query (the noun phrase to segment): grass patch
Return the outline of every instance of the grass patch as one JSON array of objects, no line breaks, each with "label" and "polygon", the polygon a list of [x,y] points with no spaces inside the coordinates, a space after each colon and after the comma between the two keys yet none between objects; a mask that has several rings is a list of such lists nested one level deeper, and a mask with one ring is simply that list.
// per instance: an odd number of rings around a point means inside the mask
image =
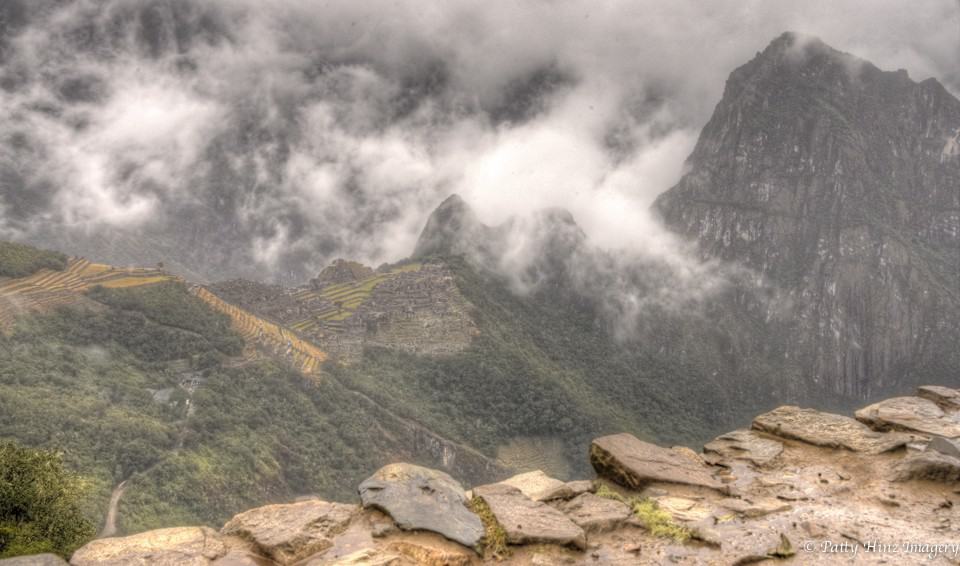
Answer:
[{"label": "grass patch", "polygon": [[507,545],[507,538],[506,533],[495,517],[487,504],[482,498],[475,496],[468,502],[468,506],[473,512],[479,516],[483,524],[485,532],[484,536],[481,542],[481,547],[476,550],[486,558],[493,557],[501,558],[509,555],[509,549]]},{"label": "grass patch", "polygon": [[600,484],[596,491],[596,495],[622,502],[630,507],[634,515],[652,535],[663,538],[668,538],[678,542],[684,542],[692,537],[692,532],[687,528],[677,523],[669,512],[660,509],[656,501],[652,499],[635,496],[625,497],[605,484]]}]

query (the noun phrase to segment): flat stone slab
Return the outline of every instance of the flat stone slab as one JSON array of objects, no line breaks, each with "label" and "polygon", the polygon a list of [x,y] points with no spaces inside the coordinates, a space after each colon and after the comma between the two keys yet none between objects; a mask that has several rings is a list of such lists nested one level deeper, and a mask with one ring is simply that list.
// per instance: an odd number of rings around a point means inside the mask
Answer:
[{"label": "flat stone slab", "polygon": [[762,562],[772,559],[780,559],[787,558],[796,554],[796,549],[788,536],[775,527],[768,525],[745,525],[728,523],[718,525],[713,528],[713,536],[720,544],[720,559],[715,563],[739,565]]},{"label": "flat stone slab", "polygon": [[500,482],[517,488],[528,497],[536,501],[541,501],[545,500],[545,496],[564,486],[564,482],[560,480],[547,476],[544,472],[538,470],[517,475]]},{"label": "flat stone slab", "polygon": [[571,499],[585,493],[592,493],[596,490],[593,480],[576,480],[574,481],[566,482],[554,489],[541,494],[541,500],[546,501],[561,499]]},{"label": "flat stone slab", "polygon": [[778,441],[764,437],[755,431],[744,429],[740,429],[719,436],[704,446],[704,458],[707,462],[715,464],[733,460],[744,460],[758,466],[767,465],[781,454],[783,450],[783,444]]},{"label": "flat stone slab", "polygon": [[358,486],[363,507],[378,509],[390,515],[402,530],[422,530],[434,532],[470,548],[476,548],[485,532],[481,520],[466,507],[466,498],[462,486],[446,473],[410,464],[392,464],[382,468]]},{"label": "flat stone slab", "polygon": [[505,532],[508,544],[554,544],[564,546],[571,545],[581,549],[586,549],[586,536],[584,530],[562,512],[544,503],[531,500],[515,487],[500,483],[473,488],[474,495],[483,499]]},{"label": "flat stone slab", "polygon": [[604,532],[617,528],[632,515],[631,509],[625,504],[616,500],[598,496],[592,493],[584,493],[570,500],[559,503],[557,507],[586,532]]},{"label": "flat stone slab", "polygon": [[947,409],[955,409],[960,410],[960,389],[956,389],[947,387],[932,385],[918,386],[916,396],[930,400]]},{"label": "flat stone slab", "polygon": [[864,424],[852,418],[810,409],[804,409],[794,406],[782,406],[753,419],[752,428],[784,438],[803,441],[817,446],[847,449],[853,451],[874,454],[885,452],[904,446],[912,439],[909,435],[894,432],[882,433],[872,430]]},{"label": "flat stone slab", "polygon": [[726,487],[711,475],[709,468],[678,451],[662,447],[642,441],[627,433],[602,437],[594,440],[591,445],[590,452],[591,463],[599,475],[606,477],[626,487],[640,489],[650,482],[663,482],[699,486],[724,491]]},{"label": "flat stone slab", "polygon": [[890,477],[890,481],[926,480],[948,482],[960,481],[960,459],[956,458],[934,451],[908,453],[905,457],[894,465]]},{"label": "flat stone slab", "polygon": [[314,499],[290,504],[270,505],[253,509],[235,516],[222,528],[222,534],[238,536],[253,543],[262,553],[281,564],[290,564],[328,549],[333,545],[332,539],[347,528],[351,520],[360,510],[357,506]]},{"label": "flat stone slab", "polygon": [[897,397],[882,401],[858,410],[855,414],[857,419],[878,430],[900,430],[916,432],[926,435],[934,435],[960,439],[960,412],[945,411],[936,402],[920,397]]},{"label": "flat stone slab", "polygon": [[207,566],[214,560],[226,554],[227,549],[219,533],[207,527],[180,527],[149,531],[125,537],[117,537],[94,540],[76,551],[71,558],[70,564],[76,566]]}]

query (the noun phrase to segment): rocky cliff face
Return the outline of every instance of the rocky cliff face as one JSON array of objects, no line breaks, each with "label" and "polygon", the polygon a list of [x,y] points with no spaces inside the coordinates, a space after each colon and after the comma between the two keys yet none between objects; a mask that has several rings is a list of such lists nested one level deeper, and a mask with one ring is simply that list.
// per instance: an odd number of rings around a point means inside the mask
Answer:
[{"label": "rocky cliff face", "polygon": [[[235,515],[219,532],[205,526],[162,529],[120,538],[101,538],[76,551],[69,562],[76,566],[112,564],[269,564],[434,566],[491,563],[525,565],[582,564],[626,565],[649,564],[744,564],[772,560],[793,564],[882,563],[911,564],[960,564],[955,507],[960,501],[960,390],[925,385],[912,396],[889,399],[859,410],[855,418],[785,405],[755,418],[751,428],[727,432],[705,445],[701,453],[682,447],[665,448],[622,433],[594,439],[588,453],[597,478],[563,482],[536,470],[465,491],[455,479],[443,472],[401,462],[383,467],[358,486],[360,503],[336,503],[313,499],[257,508]],[[44,563],[57,564],[60,560],[47,555]]]},{"label": "rocky cliff face", "polygon": [[960,103],[933,78],[917,84],[904,71],[884,72],[867,62],[831,48],[815,39],[785,33],[747,64],[732,72],[721,100],[688,161],[688,173],[654,205],[671,227],[698,241],[703,255],[740,262],[755,270],[783,292],[779,302],[768,310],[789,306],[794,336],[783,358],[800,360],[811,383],[845,396],[864,397],[936,375],[944,377],[959,366],[950,341],[955,339],[958,322],[960,251]]}]

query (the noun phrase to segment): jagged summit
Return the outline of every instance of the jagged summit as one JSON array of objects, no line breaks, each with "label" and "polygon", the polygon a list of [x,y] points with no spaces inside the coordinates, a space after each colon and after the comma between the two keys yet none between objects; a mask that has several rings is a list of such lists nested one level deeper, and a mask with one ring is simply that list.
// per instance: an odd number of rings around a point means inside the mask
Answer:
[{"label": "jagged summit", "polygon": [[467,253],[473,248],[482,246],[490,230],[481,223],[472,209],[459,195],[453,194],[443,201],[430,216],[418,240],[413,253],[415,258],[433,255],[447,255]]},{"label": "jagged summit", "polygon": [[918,379],[914,372],[944,375],[959,362],[946,338],[955,335],[959,298],[955,292],[960,225],[960,102],[935,81],[913,82],[904,71],[887,72],[812,38],[784,33],[753,60],[732,72],[723,95],[688,161],[688,173],[654,205],[672,228],[697,240],[704,255],[735,261],[757,270],[793,298],[799,328],[789,341],[788,358],[802,361],[812,386],[825,386],[841,394],[866,397],[883,388],[903,387],[905,379]]}]

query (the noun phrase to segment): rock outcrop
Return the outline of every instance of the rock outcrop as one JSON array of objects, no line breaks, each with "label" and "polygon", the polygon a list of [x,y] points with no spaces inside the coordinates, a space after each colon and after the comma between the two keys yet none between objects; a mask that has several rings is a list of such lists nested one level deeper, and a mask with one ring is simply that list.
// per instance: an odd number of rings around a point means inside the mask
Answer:
[{"label": "rock outcrop", "polygon": [[89,543],[74,553],[69,563],[74,566],[128,566],[132,565],[159,566],[206,565],[227,554],[227,546],[219,533],[207,527],[180,527],[151,531],[125,537],[100,539]]},{"label": "rock outcrop", "polygon": [[793,406],[783,406],[755,418],[753,422],[754,429],[786,438],[800,440],[814,445],[832,448],[844,448],[852,451],[874,453],[886,452],[901,447],[910,441],[911,437],[899,434],[881,434],[873,431],[863,424],[852,418]]},{"label": "rock outcrop", "polygon": [[[933,78],[916,83],[903,71],[884,72],[866,61],[832,48],[817,39],[787,32],[728,77],[724,94],[687,161],[687,172],[678,184],[659,197],[655,207],[672,229],[696,241],[703,256],[734,261],[760,273],[737,285],[738,302],[755,314],[764,332],[754,343],[758,349],[777,339],[782,360],[796,360],[798,380],[781,384],[801,395],[820,389],[823,394],[863,399],[918,383],[926,376],[955,374],[960,367],[955,340],[960,326],[960,296],[957,292],[957,251],[960,244],[960,163],[956,140],[960,131],[960,102]],[[760,278],[776,290],[778,299],[750,301]]]},{"label": "rock outcrop", "polygon": [[465,492],[460,484],[446,473],[409,464],[391,464],[383,468],[359,485],[359,493],[364,507],[379,509],[391,516],[401,529],[431,531],[471,548],[478,546],[483,533],[483,527],[479,518],[467,509]]},{"label": "rock outcrop", "polygon": [[715,489],[722,489],[722,484],[712,476],[709,468],[676,450],[666,449],[640,440],[629,434],[624,433],[595,439],[590,448],[591,464],[598,473],[615,479],[620,483],[631,488],[639,489],[652,482],[662,482],[700,486]]},{"label": "rock outcrop", "polygon": [[581,549],[586,549],[586,536],[583,530],[562,512],[551,506],[531,499],[518,489],[505,483],[480,486],[473,490],[474,496],[483,500],[504,532],[508,543],[517,545],[545,543],[543,544],[571,545]]},{"label": "rock outcrop", "polygon": [[355,506],[318,500],[310,500],[284,505],[271,505],[251,510],[237,515],[223,527],[222,534],[238,536],[251,542],[258,551],[280,564],[290,564],[332,547],[332,539],[346,529],[357,510]]},{"label": "rock outcrop", "polygon": [[877,430],[901,430],[928,436],[941,436],[949,438],[960,438],[960,410],[944,410],[934,401],[917,396],[915,397],[899,397],[885,400],[866,407],[856,412],[856,418]]},{"label": "rock outcrop", "polygon": [[[524,473],[496,483],[473,487],[470,501],[459,484],[442,472],[405,463],[382,468],[360,486],[361,505],[313,500],[258,508],[237,515],[218,532],[202,526],[163,529],[126,537],[95,540],[74,553],[71,565],[124,564],[267,566],[276,564],[389,566],[501,564],[514,565],[577,564],[631,565],[660,564],[743,564],[772,559],[794,564],[879,563],[914,564],[960,564],[956,507],[960,502],[960,458],[950,452],[954,440],[922,434],[907,435],[882,422],[877,431],[849,417],[787,406],[757,417],[754,429],[732,431],[706,444],[702,456],[689,449],[658,447],[626,434],[597,438],[590,447],[597,478],[563,483],[540,472]],[[930,417],[928,405],[892,400],[898,420],[910,423]],[[956,399],[958,389],[923,387],[917,396],[935,391],[939,399]],[[907,412],[913,407],[922,412],[913,418]]]}]

